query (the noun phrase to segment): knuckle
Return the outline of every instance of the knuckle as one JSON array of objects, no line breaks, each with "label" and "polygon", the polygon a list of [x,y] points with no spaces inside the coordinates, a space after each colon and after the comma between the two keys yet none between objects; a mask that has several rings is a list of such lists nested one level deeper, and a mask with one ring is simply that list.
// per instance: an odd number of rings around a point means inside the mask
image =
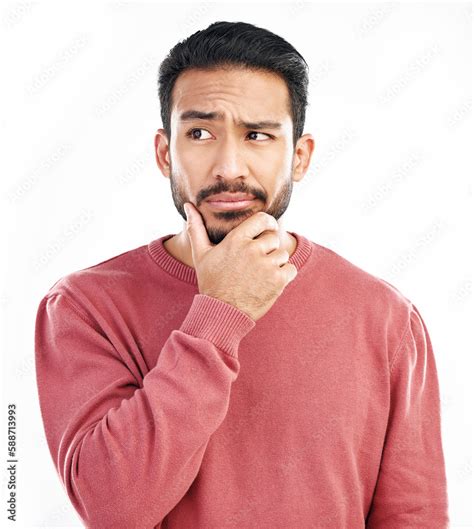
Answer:
[{"label": "knuckle", "polygon": [[288,267],[288,274],[291,280],[295,279],[297,275],[297,269],[295,265],[293,264],[289,264]]}]

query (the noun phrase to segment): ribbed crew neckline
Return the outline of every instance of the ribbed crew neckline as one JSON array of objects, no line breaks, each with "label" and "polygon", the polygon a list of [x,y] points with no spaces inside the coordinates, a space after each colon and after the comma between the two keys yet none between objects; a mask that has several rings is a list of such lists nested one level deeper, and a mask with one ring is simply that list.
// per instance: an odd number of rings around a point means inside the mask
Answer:
[{"label": "ribbed crew neckline", "polygon": [[[148,251],[153,260],[165,271],[176,278],[187,283],[197,285],[197,277],[195,269],[178,260],[167,251],[163,243],[176,234],[171,234],[167,234],[152,241],[148,245]],[[295,265],[298,271],[301,269],[308,259],[312,250],[312,243],[308,239],[301,235],[291,231],[287,232],[295,237],[297,241],[297,245],[293,255],[289,257],[289,262]]]}]

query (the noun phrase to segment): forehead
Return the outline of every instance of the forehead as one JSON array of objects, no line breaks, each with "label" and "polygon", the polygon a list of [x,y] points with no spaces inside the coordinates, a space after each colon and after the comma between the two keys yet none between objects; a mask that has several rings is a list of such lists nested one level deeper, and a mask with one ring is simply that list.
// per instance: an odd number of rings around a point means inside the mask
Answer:
[{"label": "forehead", "polygon": [[271,72],[250,70],[242,68],[236,68],[224,69],[220,68],[213,70],[190,69],[180,74],[175,83],[172,93],[172,113],[175,119],[185,111],[198,108],[203,111],[227,110],[238,112],[240,117],[251,119],[278,119],[283,122],[291,119],[288,87],[281,77]]}]

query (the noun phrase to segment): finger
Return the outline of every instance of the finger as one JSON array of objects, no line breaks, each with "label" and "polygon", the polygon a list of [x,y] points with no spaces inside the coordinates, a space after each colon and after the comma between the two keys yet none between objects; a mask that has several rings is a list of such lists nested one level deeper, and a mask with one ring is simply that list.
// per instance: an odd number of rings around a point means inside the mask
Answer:
[{"label": "finger", "polygon": [[295,279],[297,275],[297,269],[295,265],[289,262],[280,267],[281,268],[279,269],[284,271],[287,278],[287,283],[288,283]]},{"label": "finger", "polygon": [[287,263],[290,257],[288,251],[287,251],[283,249],[278,249],[268,254],[268,257],[272,259],[272,260],[275,265],[280,267]]},{"label": "finger", "polygon": [[259,247],[262,253],[267,254],[274,251],[279,249],[281,244],[280,237],[278,232],[274,230],[266,230],[255,239],[254,239],[252,243]]},{"label": "finger", "polygon": [[194,205],[190,202],[185,202],[184,207],[187,219],[186,224],[187,233],[190,241],[193,256],[193,260],[198,258],[213,245],[210,242],[200,213]]},{"label": "finger", "polygon": [[252,240],[266,230],[278,230],[279,226],[276,219],[272,216],[262,211],[260,211],[246,219],[237,227],[232,231],[239,234],[238,235]]}]

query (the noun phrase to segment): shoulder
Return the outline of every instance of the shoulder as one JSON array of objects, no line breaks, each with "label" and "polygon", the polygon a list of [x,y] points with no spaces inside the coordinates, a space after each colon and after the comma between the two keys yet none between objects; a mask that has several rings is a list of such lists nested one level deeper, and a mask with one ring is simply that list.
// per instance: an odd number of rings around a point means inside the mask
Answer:
[{"label": "shoulder", "polygon": [[313,242],[315,254],[320,256],[319,262],[324,268],[325,277],[337,290],[341,296],[356,296],[356,300],[360,302],[376,303],[380,303],[384,304],[389,303],[406,306],[411,305],[411,300],[397,287],[387,280],[362,268],[362,267],[331,249]]},{"label": "shoulder", "polygon": [[317,302],[322,302],[330,312],[356,324],[368,335],[377,336],[380,341],[383,335],[393,348],[400,341],[413,317],[413,304],[410,298],[396,286],[387,280],[362,268],[362,267],[328,247],[313,242],[311,271],[312,295],[318,298]]},{"label": "shoulder", "polygon": [[66,274],[58,279],[48,290],[41,301],[60,295],[76,306],[86,310],[89,305],[112,299],[118,293],[124,294],[135,292],[137,284],[144,283],[140,280],[146,272],[148,263],[148,257],[147,244],[123,252],[93,265]]}]

